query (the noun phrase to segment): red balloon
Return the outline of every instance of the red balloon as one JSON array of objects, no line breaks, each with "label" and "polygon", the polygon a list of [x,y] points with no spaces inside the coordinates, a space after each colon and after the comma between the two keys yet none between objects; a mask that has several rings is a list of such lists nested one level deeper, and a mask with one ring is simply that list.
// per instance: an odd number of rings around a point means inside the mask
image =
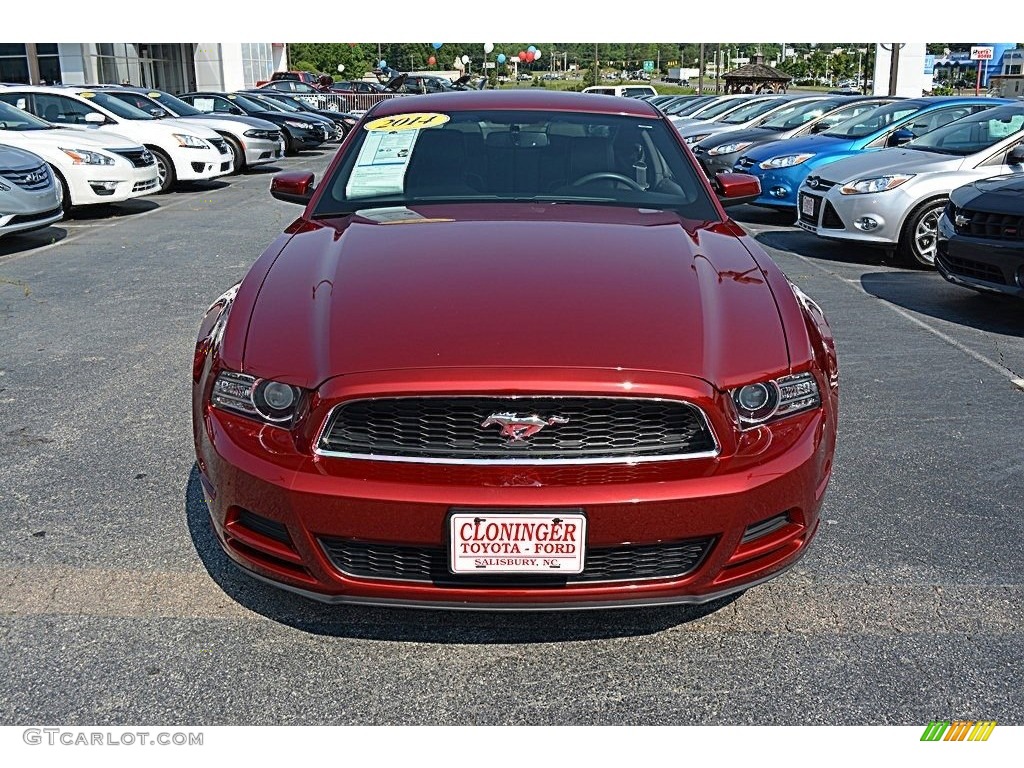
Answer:
[{"label": "red balloon", "polygon": [[527,55],[525,51],[520,51],[518,54],[518,58],[522,61],[526,61],[527,59]]},{"label": "red balloon", "polygon": [[534,52],[527,52],[528,57],[531,62],[536,60],[536,53]]},{"label": "red balloon", "polygon": [[432,56],[431,55],[428,59],[428,64],[433,67],[436,63],[436,57]]}]

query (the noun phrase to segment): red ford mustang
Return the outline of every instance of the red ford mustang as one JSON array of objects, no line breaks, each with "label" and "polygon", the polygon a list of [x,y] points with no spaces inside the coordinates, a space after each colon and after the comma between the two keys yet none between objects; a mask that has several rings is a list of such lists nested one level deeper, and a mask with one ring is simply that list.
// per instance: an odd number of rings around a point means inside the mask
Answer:
[{"label": "red ford mustang", "polygon": [[214,303],[202,324],[194,360],[193,419],[199,469],[216,534],[230,558],[256,577],[320,601],[461,608],[574,608],[706,602],[770,579],[798,561],[812,539],[832,465],[837,419],[837,369],[832,336],[820,310],[725,213],[722,206],[757,195],[756,179],[725,173],[709,183],[670,124],[644,101],[578,94],[517,91],[442,94],[389,100],[374,108],[348,138],[318,186],[308,173],[282,173],[272,181],[273,196],[306,205],[303,214],[261,255],[242,282]]}]

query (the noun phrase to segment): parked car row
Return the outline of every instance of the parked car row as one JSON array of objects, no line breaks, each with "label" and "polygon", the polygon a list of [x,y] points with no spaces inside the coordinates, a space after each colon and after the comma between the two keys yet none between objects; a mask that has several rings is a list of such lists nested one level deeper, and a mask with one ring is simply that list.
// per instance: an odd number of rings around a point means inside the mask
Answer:
[{"label": "parked car row", "polygon": [[748,173],[760,179],[761,191],[751,204],[793,213],[796,226],[825,239],[884,247],[907,266],[936,267],[949,280],[978,289],[1024,294],[1024,204],[1018,192],[1024,188],[1024,102],[980,96],[907,98],[831,95],[807,96],[684,96],[650,101],[669,116],[710,179],[724,172]]},{"label": "parked car row", "polygon": [[266,92],[254,94],[192,93],[180,98],[159,90],[117,85],[71,86],[33,86],[0,83],[0,236],[44,227],[59,220],[71,207],[120,202],[143,195],[168,191],[179,182],[204,181],[278,160],[286,154],[316,147],[327,141],[341,141],[358,119],[354,115],[313,108],[286,95]]}]

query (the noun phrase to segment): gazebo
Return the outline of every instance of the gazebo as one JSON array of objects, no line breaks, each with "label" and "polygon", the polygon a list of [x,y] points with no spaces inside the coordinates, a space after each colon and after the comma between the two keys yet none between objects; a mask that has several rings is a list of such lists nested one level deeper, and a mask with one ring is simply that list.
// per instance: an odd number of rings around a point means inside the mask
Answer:
[{"label": "gazebo", "polygon": [[785,72],[763,63],[763,55],[757,54],[750,63],[730,71],[723,75],[725,83],[725,93],[729,94],[738,93],[785,93],[792,78]]}]

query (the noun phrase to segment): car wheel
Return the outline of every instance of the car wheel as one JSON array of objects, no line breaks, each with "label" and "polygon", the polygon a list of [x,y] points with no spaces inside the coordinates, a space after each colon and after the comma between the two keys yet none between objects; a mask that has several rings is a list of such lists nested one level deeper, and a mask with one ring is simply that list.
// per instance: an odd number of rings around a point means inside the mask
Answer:
[{"label": "car wheel", "polygon": [[67,216],[72,206],[72,202],[68,185],[61,173],[52,166],[50,166],[53,175],[56,181],[60,185],[61,191],[61,206],[65,217]]},{"label": "car wheel", "polygon": [[232,136],[222,134],[228,145],[233,155],[233,174],[240,174],[245,170],[246,166],[245,153],[240,143]]},{"label": "car wheel", "polygon": [[153,147],[149,148],[154,157],[157,166],[158,178],[158,193],[167,193],[175,183],[175,173],[173,164],[170,158],[163,150]]},{"label": "car wheel", "polygon": [[284,129],[283,134],[285,145],[284,153],[286,156],[295,155],[296,153],[292,137],[288,131]]},{"label": "car wheel", "polygon": [[938,231],[938,221],[947,203],[947,198],[938,198],[926,202],[914,209],[908,217],[901,232],[898,248],[898,256],[905,265],[921,268],[934,268]]}]

